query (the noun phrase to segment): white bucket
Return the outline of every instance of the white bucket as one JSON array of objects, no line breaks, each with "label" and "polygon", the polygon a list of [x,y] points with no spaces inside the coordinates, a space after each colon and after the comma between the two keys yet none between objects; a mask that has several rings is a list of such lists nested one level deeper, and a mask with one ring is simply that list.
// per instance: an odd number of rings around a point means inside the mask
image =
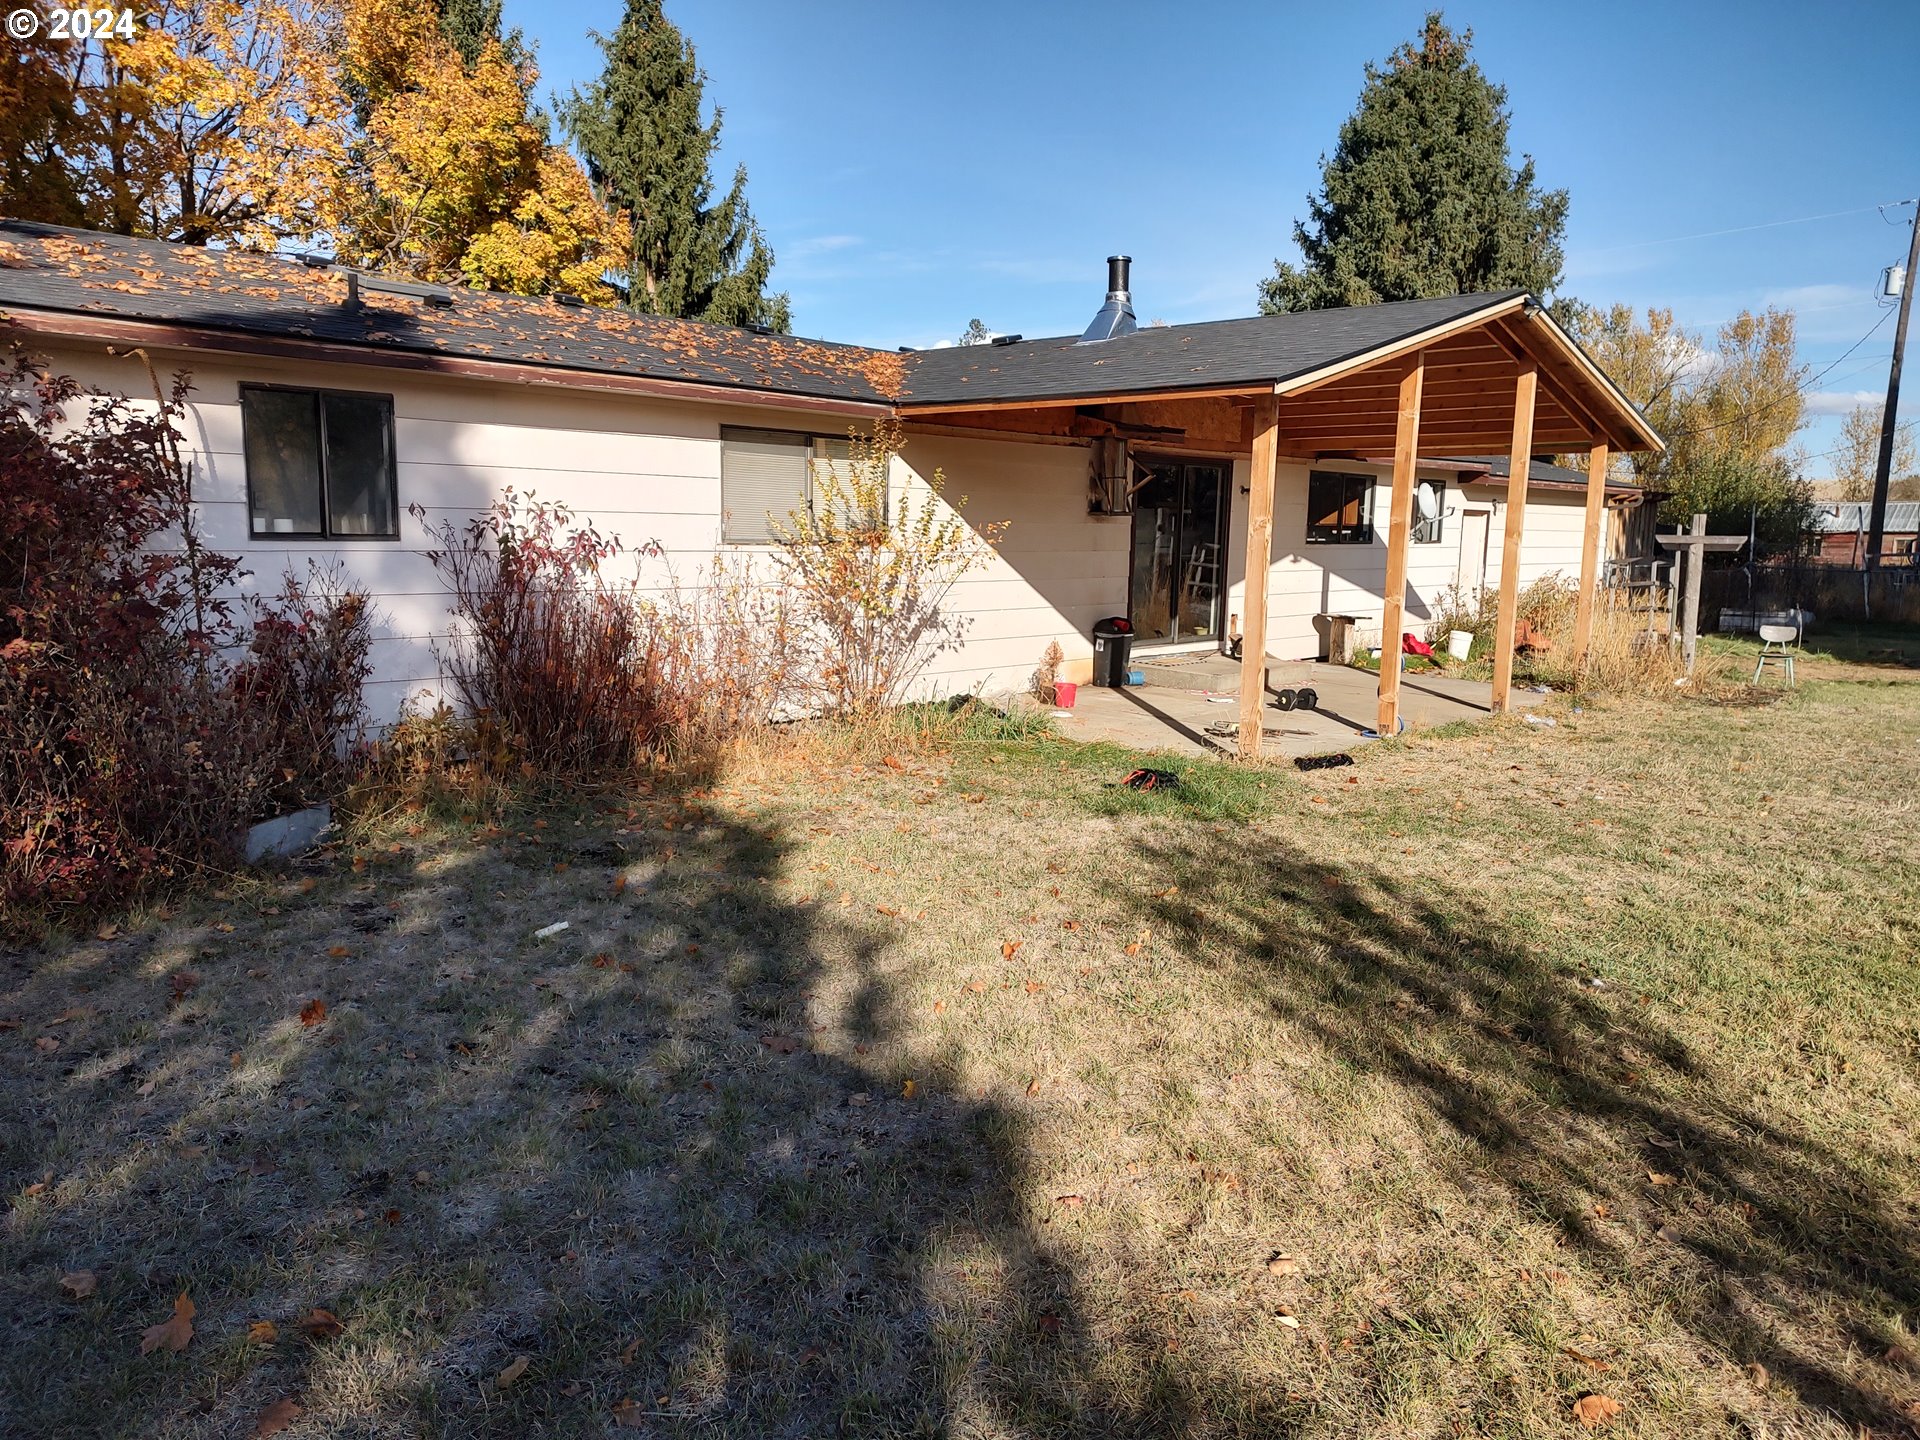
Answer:
[{"label": "white bucket", "polygon": [[1468,659],[1474,637],[1472,632],[1461,630],[1453,630],[1448,633],[1447,644],[1448,653],[1452,658],[1463,661]]}]

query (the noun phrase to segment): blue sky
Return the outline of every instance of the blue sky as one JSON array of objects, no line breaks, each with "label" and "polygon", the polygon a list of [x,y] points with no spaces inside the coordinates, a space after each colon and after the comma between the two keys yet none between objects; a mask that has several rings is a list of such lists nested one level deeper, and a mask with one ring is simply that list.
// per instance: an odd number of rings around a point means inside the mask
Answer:
[{"label": "blue sky", "polygon": [[[1253,313],[1257,281],[1293,249],[1291,229],[1362,83],[1361,67],[1417,32],[1424,4],[881,3],[843,0],[667,0],[668,14],[694,42],[725,120],[723,166],[748,165],[750,200],[778,256],[775,284],[790,293],[798,333],[892,347],[950,340],[976,315],[996,330],[1038,335],[1078,331],[1101,301],[1106,254],[1131,253],[1138,314],[1175,323]],[[1920,64],[1920,4],[1557,4],[1532,2],[1449,6],[1449,22],[1473,27],[1477,60],[1509,93],[1515,151],[1534,154],[1542,182],[1572,192],[1565,291],[1589,302],[1671,306],[1685,324],[1709,331],[1744,307],[1789,304],[1800,313],[1803,360],[1822,370],[1884,317],[1873,296],[1881,267],[1904,257],[1908,210],[1874,208],[1920,194],[1920,127],[1913,101]],[[618,24],[619,0],[559,5],[507,0],[507,20],[537,42],[543,97],[597,73],[600,57],[585,32]],[[1801,438],[1816,478],[1853,396],[1883,393],[1893,330],[1891,318],[1817,384],[1814,417]]]}]

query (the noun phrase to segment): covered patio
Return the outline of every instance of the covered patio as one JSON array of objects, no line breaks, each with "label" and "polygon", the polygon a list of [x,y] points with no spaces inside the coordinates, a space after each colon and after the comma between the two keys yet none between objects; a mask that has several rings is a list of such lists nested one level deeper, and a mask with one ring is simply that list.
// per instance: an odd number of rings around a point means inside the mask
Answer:
[{"label": "covered patio", "polygon": [[1417,469],[1453,455],[1495,453],[1509,456],[1493,677],[1485,708],[1495,714],[1513,707],[1512,666],[1530,461],[1536,456],[1575,453],[1587,457],[1574,650],[1582,662],[1591,640],[1609,462],[1615,453],[1663,448],[1663,442],[1629,401],[1529,295],[1513,291],[1173,327],[1149,327],[1094,341],[1065,339],[941,351],[917,355],[899,409],[911,432],[1095,442],[1090,505],[1124,506],[1138,483],[1125,446],[1148,446],[1156,453],[1246,461],[1244,544],[1240,549],[1240,680],[1234,714],[1239,754],[1258,758],[1274,718],[1265,712],[1275,487],[1280,466],[1342,460],[1391,465],[1391,498],[1384,526],[1383,663],[1367,716],[1375,733],[1394,734],[1415,698],[1405,694],[1397,640],[1404,627]]},{"label": "covered patio", "polygon": [[[1149,684],[1144,687],[1080,689],[1073,710],[1054,712],[1054,727],[1063,737],[1084,742],[1109,742],[1140,750],[1213,757],[1238,751],[1239,692],[1221,692]],[[1375,736],[1377,681],[1370,672],[1347,666],[1311,662],[1289,664],[1274,674],[1274,685],[1311,686],[1318,695],[1314,710],[1264,710],[1260,754],[1287,760],[1349,749]],[[1490,712],[1488,683],[1435,674],[1404,676],[1399,695],[1399,715],[1414,729],[1485,718]],[[1519,710],[1540,704],[1545,695],[1519,688],[1509,694],[1509,707]]]}]

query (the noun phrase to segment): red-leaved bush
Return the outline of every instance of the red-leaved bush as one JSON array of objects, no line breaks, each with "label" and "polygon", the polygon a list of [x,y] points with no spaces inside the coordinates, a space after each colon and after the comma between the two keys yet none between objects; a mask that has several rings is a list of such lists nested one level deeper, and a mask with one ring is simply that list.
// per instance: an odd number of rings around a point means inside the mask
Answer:
[{"label": "red-leaved bush", "polygon": [[189,465],[180,454],[177,431],[189,385],[183,374],[151,406],[94,394],[18,355],[0,375],[0,909],[100,904],[227,854],[243,824],[277,799],[335,779],[317,757],[337,757],[358,722],[358,683],[369,629],[364,595],[340,589],[313,600],[295,580],[283,594],[240,615],[228,600],[242,576],[237,559],[207,550],[196,528]]},{"label": "red-leaved bush", "polygon": [[[669,717],[661,709],[658,680],[659,657],[632,580],[609,577],[602,568],[620,553],[620,545],[588,523],[578,525],[566,507],[507,490],[501,499],[462,526],[447,520],[430,532],[439,545],[428,556],[450,589],[456,624],[442,660],[465,709],[521,764],[542,771],[585,773],[623,768],[660,740]],[[416,506],[411,513],[425,525],[425,512]]]}]

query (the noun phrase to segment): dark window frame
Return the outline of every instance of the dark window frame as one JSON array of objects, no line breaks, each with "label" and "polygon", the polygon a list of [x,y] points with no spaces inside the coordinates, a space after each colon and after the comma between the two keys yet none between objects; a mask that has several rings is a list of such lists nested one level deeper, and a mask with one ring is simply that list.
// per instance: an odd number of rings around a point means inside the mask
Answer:
[{"label": "dark window frame", "polygon": [[[1447,485],[1445,480],[1431,477],[1422,477],[1416,480],[1416,502],[1410,525],[1410,544],[1425,545],[1443,543],[1445,536]],[[1417,502],[1417,489],[1420,484],[1430,485],[1436,492],[1438,500],[1436,514],[1430,522],[1423,520],[1418,513]],[[1431,524],[1431,533],[1423,534],[1423,528]]]},{"label": "dark window frame", "polygon": [[[397,475],[398,464],[394,396],[387,392],[368,392],[320,387],[262,383],[244,383],[239,386],[242,425],[241,458],[246,481],[249,539],[321,539],[341,541],[396,542],[401,538]],[[253,473],[247,462],[246,434],[248,422],[246,397],[249,392],[267,392],[313,396],[316,401],[317,468],[320,482],[319,509],[321,529],[305,531],[259,531],[254,528],[256,514]],[[325,400],[330,396],[354,400],[384,402],[386,414],[387,491],[394,519],[391,533],[337,532],[332,529],[332,506],[326,438]]]},{"label": "dark window frame", "polygon": [[[1308,492],[1308,513],[1305,535],[1305,544],[1371,545],[1375,539],[1374,497],[1378,477],[1368,474],[1318,470],[1309,471]],[[1316,526],[1313,519],[1314,512],[1313,493],[1316,483],[1338,482],[1344,487],[1360,487],[1362,520],[1355,526]],[[1346,509],[1345,490],[1337,513]]]}]

